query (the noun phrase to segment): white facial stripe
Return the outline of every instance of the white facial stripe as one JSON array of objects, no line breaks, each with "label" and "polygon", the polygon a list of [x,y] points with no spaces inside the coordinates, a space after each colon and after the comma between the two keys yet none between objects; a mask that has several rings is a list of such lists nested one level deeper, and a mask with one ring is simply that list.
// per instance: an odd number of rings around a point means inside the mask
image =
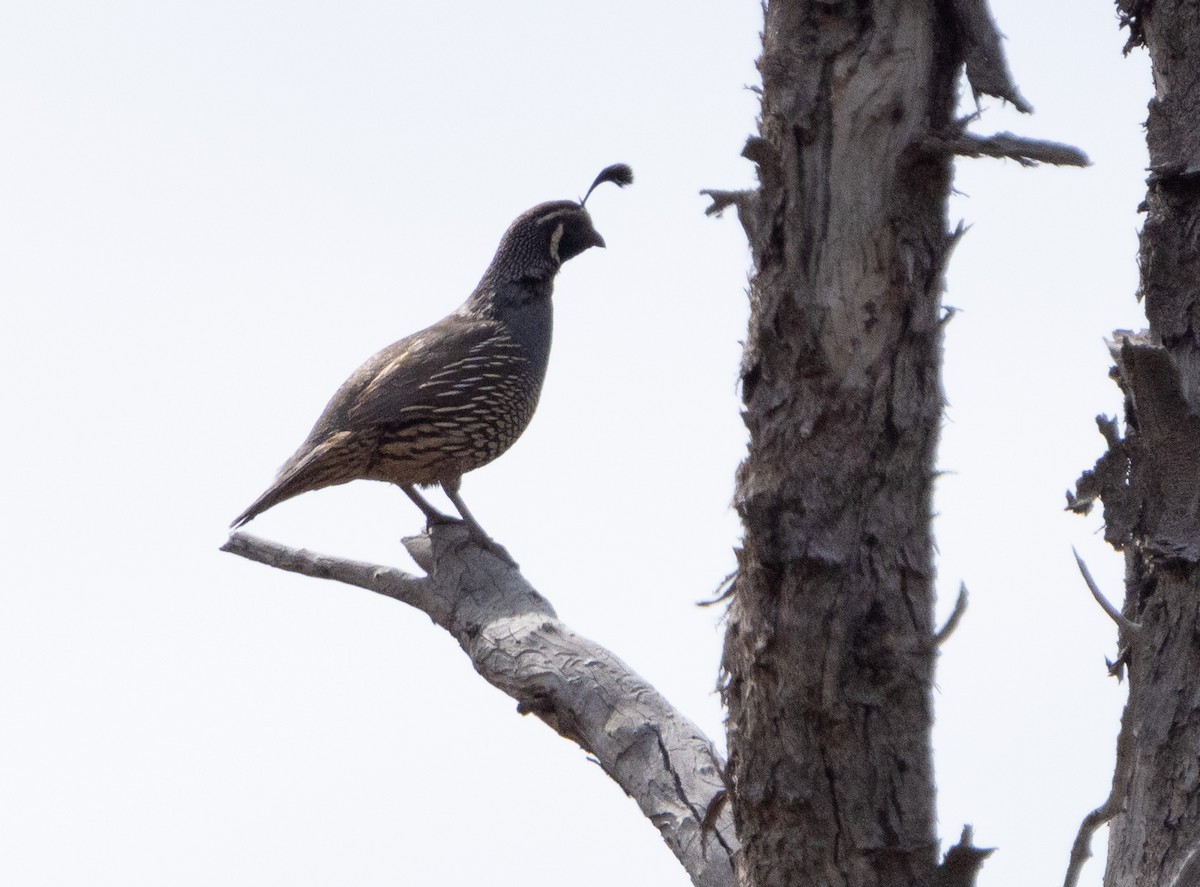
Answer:
[{"label": "white facial stripe", "polygon": [[550,242],[550,251],[552,258],[556,261],[560,261],[559,254],[559,246],[565,230],[565,224],[560,221],[552,235]]},{"label": "white facial stripe", "polygon": [[553,211],[537,218],[536,220],[539,225],[564,216],[571,216],[579,214],[579,209],[575,208],[566,208]]}]

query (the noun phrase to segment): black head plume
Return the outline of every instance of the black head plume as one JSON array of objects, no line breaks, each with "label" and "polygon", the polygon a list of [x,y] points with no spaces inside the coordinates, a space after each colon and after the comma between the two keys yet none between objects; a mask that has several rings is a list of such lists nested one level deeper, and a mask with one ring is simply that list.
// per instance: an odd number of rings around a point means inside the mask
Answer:
[{"label": "black head plume", "polygon": [[599,185],[606,182],[611,182],[622,188],[633,183],[633,171],[629,165],[621,163],[608,166],[600,172],[580,202],[582,207],[594,189]]}]

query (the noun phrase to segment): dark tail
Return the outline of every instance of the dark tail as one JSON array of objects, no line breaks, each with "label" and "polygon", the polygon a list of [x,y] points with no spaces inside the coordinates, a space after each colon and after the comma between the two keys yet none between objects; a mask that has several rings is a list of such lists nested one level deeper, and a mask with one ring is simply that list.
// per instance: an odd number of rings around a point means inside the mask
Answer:
[{"label": "dark tail", "polygon": [[231,523],[231,528],[238,528],[263,512],[282,502],[306,492],[347,482],[359,476],[356,472],[357,465],[349,458],[355,451],[344,447],[346,435],[329,439],[312,448],[303,448],[284,465],[274,483]]},{"label": "dark tail", "polygon": [[285,480],[281,480],[272,486],[258,498],[230,524],[231,529],[239,528],[263,512],[288,499],[305,492],[307,488],[296,488]]}]

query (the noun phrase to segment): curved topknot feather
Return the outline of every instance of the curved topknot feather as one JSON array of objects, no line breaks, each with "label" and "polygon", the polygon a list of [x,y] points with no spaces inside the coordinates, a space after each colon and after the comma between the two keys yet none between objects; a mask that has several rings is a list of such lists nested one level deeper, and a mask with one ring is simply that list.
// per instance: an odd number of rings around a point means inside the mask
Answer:
[{"label": "curved topknot feather", "polygon": [[632,169],[628,164],[618,163],[604,168],[597,176],[580,202],[581,206],[585,204],[592,191],[599,185],[606,182],[611,182],[620,187],[624,187],[633,183],[634,178]]}]

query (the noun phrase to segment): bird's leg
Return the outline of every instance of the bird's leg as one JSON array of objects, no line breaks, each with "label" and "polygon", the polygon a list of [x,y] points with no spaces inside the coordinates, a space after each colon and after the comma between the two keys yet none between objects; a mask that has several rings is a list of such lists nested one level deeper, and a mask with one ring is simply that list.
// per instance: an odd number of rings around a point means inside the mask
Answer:
[{"label": "bird's leg", "polygon": [[446,494],[474,535],[481,540],[490,541],[490,536],[486,533],[463,501],[459,492],[462,478],[457,478],[447,481],[443,481],[441,485]]},{"label": "bird's leg", "polygon": [[399,485],[404,492],[425,515],[428,527],[435,524],[451,522],[453,519],[434,508],[412,485]]},{"label": "bird's leg", "polygon": [[460,514],[474,537],[484,545],[514,567],[519,566],[503,546],[493,540],[483,529],[466,505],[459,493],[461,482],[461,476],[448,481],[442,481],[441,485],[447,496]]}]

